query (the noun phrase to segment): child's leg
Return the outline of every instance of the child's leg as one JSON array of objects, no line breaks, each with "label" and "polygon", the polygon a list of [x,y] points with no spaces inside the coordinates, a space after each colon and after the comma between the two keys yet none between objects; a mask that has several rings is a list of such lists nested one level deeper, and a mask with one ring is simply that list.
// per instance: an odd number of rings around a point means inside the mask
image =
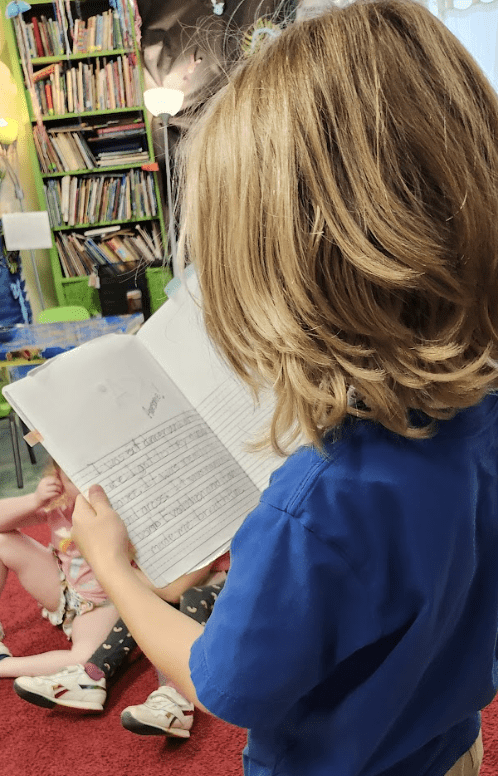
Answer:
[{"label": "child's leg", "polygon": [[[56,706],[76,709],[84,711],[103,711],[106,698],[106,683],[135,648],[136,643],[124,624],[123,619],[118,619],[102,641],[92,653],[86,663],[67,665],[59,671],[34,677],[24,675],[15,680],[14,689],[19,696],[31,703],[47,708]],[[88,615],[81,615],[82,625],[89,622],[85,619]]]},{"label": "child's leg", "polygon": [[[159,688],[151,693],[143,704],[126,707],[121,714],[121,724],[130,731],[142,735],[162,735],[188,738],[193,724],[194,706],[185,698],[177,685],[156,667]],[[182,612],[204,625],[212,612],[216,600],[224,585],[224,576],[218,582],[200,587],[193,587],[184,592],[180,599],[179,607]]]},{"label": "child's leg", "polygon": [[[190,588],[181,595],[179,608],[182,612],[204,626],[212,611],[217,597],[223,588],[224,584],[224,579],[220,579],[218,583],[206,585],[201,587],[198,586]],[[170,679],[156,667],[159,686],[167,686],[172,687],[181,693],[180,688]]]},{"label": "child's leg", "polygon": [[74,619],[72,630],[72,648],[67,650],[56,650],[35,655],[20,657],[8,657],[0,661],[0,677],[40,676],[55,673],[64,667],[74,664],[84,664],[104,639],[119,616],[116,608],[112,605],[98,607]]},{"label": "child's leg", "polygon": [[24,589],[42,605],[51,611],[57,609],[60,598],[60,575],[56,560],[51,550],[28,536],[17,531],[0,533],[0,593],[3,589],[10,569],[15,573]]},{"label": "child's leg", "polygon": [[100,644],[87,661],[84,666],[87,673],[90,677],[96,680],[103,678],[107,681],[112,677],[128,656],[136,647],[136,643],[122,619],[119,619],[113,626],[111,630],[106,636],[105,640]]},{"label": "child's leg", "polygon": [[226,580],[222,579],[218,583],[210,584],[200,587],[193,587],[188,590],[181,596],[179,610],[202,625],[205,625],[212,611],[217,598],[224,586]]}]

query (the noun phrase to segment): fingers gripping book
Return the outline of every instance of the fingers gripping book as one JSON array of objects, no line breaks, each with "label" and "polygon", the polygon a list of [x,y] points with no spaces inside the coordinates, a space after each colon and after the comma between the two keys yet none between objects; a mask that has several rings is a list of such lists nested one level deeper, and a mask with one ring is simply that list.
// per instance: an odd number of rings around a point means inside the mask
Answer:
[{"label": "fingers gripping book", "polygon": [[137,564],[157,587],[164,586],[182,575],[208,563],[224,552],[247,514],[255,507],[272,471],[282,462],[276,455],[248,453],[247,444],[268,420],[272,410],[270,397],[256,406],[249,391],[228,369],[209,341],[202,322],[198,286],[192,274],[135,335],[108,334],[51,359],[21,379],[3,388],[6,398],[28,427],[41,435],[44,446],[83,494],[94,482],[103,486],[114,509],[121,515],[135,548]]}]

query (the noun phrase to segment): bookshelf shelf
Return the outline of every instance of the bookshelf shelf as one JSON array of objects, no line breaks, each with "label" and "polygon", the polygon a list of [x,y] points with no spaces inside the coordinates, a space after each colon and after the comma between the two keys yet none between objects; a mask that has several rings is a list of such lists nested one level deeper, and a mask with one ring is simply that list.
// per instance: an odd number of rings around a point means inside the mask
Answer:
[{"label": "bookshelf shelf", "polygon": [[[138,110],[143,111],[143,106],[139,105],[134,106],[128,106],[123,108],[108,110],[96,111],[84,111],[76,113],[66,113],[54,115],[42,115],[43,123],[56,121],[66,119],[71,119],[94,116],[110,116],[114,114],[118,114],[130,112],[134,112]],[[31,116],[32,124],[37,120]]]},{"label": "bookshelf shelf", "polygon": [[53,56],[31,58],[31,63],[33,66],[40,65],[53,64],[68,61],[74,61],[84,59],[102,57],[107,57],[132,53],[134,49],[113,49],[115,50],[97,51],[83,52],[76,54],[64,54]]},{"label": "bookshelf shelf", "polygon": [[[6,40],[15,81],[24,91],[32,128],[30,155],[40,209],[49,211],[53,239],[50,260],[58,304],[83,304],[93,315],[101,312],[95,278],[101,267],[115,265],[113,270],[133,275],[136,268],[145,266],[147,284],[164,272],[162,265],[167,238],[161,203],[158,166],[155,161],[150,122],[143,103],[144,83],[140,52],[135,35],[134,9],[130,0],[31,0],[28,11],[6,20]],[[0,0],[0,11],[4,15],[9,0]],[[157,307],[166,297],[160,293],[153,298]]]},{"label": "bookshelf shelf", "polygon": [[137,169],[143,167],[143,162],[136,162],[138,163],[125,164],[113,166],[100,167],[92,169],[85,168],[59,172],[46,173],[42,174],[42,179],[48,179],[67,176],[87,174],[89,173],[98,171],[103,173],[131,169]]},{"label": "bookshelf shelf", "polygon": [[155,219],[155,216],[150,216],[136,217],[129,219],[121,219],[109,221],[104,221],[89,223],[80,223],[69,226],[61,226],[53,227],[52,230],[54,232],[71,231],[83,229],[92,229],[116,225],[124,225],[150,221]]}]

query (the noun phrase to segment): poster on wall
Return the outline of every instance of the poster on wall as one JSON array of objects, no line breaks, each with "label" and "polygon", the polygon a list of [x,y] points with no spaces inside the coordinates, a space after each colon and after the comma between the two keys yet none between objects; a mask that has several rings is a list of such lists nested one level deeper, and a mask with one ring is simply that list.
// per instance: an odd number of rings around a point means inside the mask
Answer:
[{"label": "poster on wall", "polygon": [[19,181],[17,147],[17,121],[0,117],[0,326],[8,326],[20,323],[32,323],[32,313],[22,269],[21,257],[19,250],[8,250],[5,244],[2,222],[2,215],[21,211],[22,190]]}]

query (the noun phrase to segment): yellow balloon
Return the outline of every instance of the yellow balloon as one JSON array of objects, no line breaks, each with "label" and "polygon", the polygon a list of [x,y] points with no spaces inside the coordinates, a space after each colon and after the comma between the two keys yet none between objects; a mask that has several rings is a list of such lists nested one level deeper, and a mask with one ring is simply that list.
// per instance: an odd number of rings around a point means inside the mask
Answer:
[{"label": "yellow balloon", "polygon": [[9,118],[4,118],[0,117],[0,143],[7,145],[11,145],[16,139],[18,135],[19,127],[18,123],[16,120]]}]

